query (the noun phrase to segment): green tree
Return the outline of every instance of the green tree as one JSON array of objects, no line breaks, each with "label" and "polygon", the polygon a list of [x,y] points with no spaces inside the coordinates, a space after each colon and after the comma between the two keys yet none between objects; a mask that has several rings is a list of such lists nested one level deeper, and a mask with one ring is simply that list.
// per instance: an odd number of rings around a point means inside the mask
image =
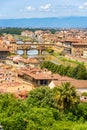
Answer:
[{"label": "green tree", "polygon": [[55,107],[54,94],[52,90],[48,87],[40,87],[36,89],[31,91],[28,96],[27,101],[28,106],[32,106],[43,107]]},{"label": "green tree", "polygon": [[27,127],[27,129],[25,130],[50,130],[52,127],[52,130],[53,130],[55,121],[54,117],[53,110],[48,108],[40,108],[34,107],[32,108],[31,108],[28,114],[28,116],[26,115],[27,116],[29,121]]},{"label": "green tree", "polygon": [[61,75],[66,75],[70,77],[72,77],[78,79],[85,79],[86,81],[87,77],[87,71],[84,65],[82,64],[80,64],[74,68],[69,66],[65,67],[67,66],[62,65],[58,65],[49,61],[45,61],[41,64],[41,68],[46,68],[54,73],[57,73]]},{"label": "green tree", "polygon": [[67,70],[67,71],[66,75],[70,77],[73,77],[73,73],[74,69],[73,67],[69,67]]},{"label": "green tree", "polygon": [[79,100],[79,97],[78,97],[74,86],[70,86],[72,85],[68,82],[64,83],[56,89],[59,91],[57,91],[57,95],[55,97],[56,102],[57,100],[58,108],[63,111],[64,110],[65,111],[70,109],[74,107],[78,104]]},{"label": "green tree", "polygon": [[67,68],[62,65],[60,65],[59,68],[59,72],[57,72],[61,75],[65,75],[65,69]]},{"label": "green tree", "polygon": [[73,72],[73,77],[75,77],[77,79],[87,79],[87,71],[84,65],[82,64],[80,64],[76,67],[75,68]]},{"label": "green tree", "polygon": [[[16,130],[14,129],[19,130],[24,130],[27,124],[27,123],[24,119],[24,117],[25,119],[24,114],[27,110],[27,108],[25,102],[22,101],[18,99],[16,99],[14,95],[8,94],[0,94],[0,121],[4,129],[5,130]],[[24,123],[24,127],[23,125]]]},{"label": "green tree", "polygon": [[26,130],[27,125],[27,121],[26,121],[23,113],[20,113],[16,114],[16,115],[5,118],[1,121],[2,127],[3,125],[4,130]]},{"label": "green tree", "polygon": [[78,120],[82,118],[86,121],[87,119],[87,102],[82,102],[78,104],[78,107],[75,114],[77,115],[78,119]]}]

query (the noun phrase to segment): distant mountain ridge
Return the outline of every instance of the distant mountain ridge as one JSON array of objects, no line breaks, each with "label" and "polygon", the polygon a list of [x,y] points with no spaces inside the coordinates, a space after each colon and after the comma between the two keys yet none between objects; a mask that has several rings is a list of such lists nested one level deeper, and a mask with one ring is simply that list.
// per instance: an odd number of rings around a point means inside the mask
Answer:
[{"label": "distant mountain ridge", "polygon": [[28,18],[12,19],[0,19],[0,27],[23,27],[38,28],[87,28],[87,17],[63,17],[57,18],[53,17],[55,18]]}]

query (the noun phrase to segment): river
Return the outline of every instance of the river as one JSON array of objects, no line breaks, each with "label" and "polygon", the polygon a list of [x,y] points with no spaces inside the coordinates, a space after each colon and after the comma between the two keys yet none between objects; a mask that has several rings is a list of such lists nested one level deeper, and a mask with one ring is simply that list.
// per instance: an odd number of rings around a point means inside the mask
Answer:
[{"label": "river", "polygon": [[[38,50],[31,50],[27,51],[27,56],[34,56],[38,55]],[[17,50],[17,54],[19,55],[23,55],[24,51],[22,50]]]}]

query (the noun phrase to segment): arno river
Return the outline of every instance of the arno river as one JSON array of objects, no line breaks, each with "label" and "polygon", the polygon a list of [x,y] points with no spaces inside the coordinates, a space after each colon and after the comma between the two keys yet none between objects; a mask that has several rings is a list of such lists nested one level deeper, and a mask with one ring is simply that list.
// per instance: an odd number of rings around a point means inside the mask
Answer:
[{"label": "arno river", "polygon": [[[31,50],[27,51],[27,56],[33,56],[38,55],[38,50]],[[17,50],[17,54],[19,55],[23,55],[24,51],[23,53],[23,50]]]}]

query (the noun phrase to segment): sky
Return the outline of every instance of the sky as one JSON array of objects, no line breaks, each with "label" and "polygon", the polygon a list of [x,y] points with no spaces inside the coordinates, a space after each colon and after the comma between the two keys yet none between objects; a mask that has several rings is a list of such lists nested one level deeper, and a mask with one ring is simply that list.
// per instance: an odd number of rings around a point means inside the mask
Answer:
[{"label": "sky", "polygon": [[87,0],[0,0],[0,19],[8,19],[25,18],[36,18],[53,17],[60,17],[77,16],[87,16]]}]

